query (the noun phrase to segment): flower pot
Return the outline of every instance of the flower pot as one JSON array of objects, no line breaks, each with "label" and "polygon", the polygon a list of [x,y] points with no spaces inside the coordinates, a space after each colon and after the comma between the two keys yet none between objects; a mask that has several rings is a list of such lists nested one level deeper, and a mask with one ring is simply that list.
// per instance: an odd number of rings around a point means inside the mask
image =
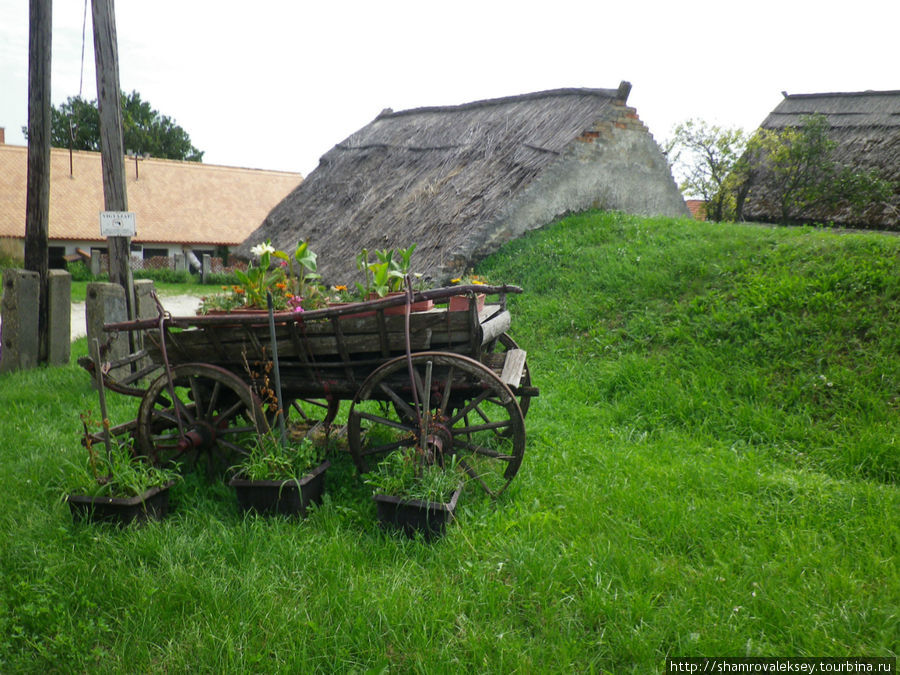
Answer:
[{"label": "flower pot", "polygon": [[137,496],[124,498],[102,496],[68,495],[67,499],[74,521],[111,522],[124,525],[134,522],[140,523],[149,520],[160,520],[167,515],[169,502],[169,489],[176,481],[170,481],[164,485],[152,488]]},{"label": "flower pot", "polygon": [[[358,318],[363,318],[375,316],[376,312],[372,310],[370,311],[356,312],[354,313],[341,315],[339,319]],[[334,308],[341,307],[354,303],[344,302],[331,302],[327,303],[327,308]]]},{"label": "flower pot", "polygon": [[[469,296],[465,295],[459,295],[450,297],[448,307],[449,311],[467,311],[469,307]],[[486,294],[480,293],[475,295],[476,305],[476,309],[479,313],[483,309],[485,302]]]},{"label": "flower pot", "polygon": [[324,489],[325,472],[330,466],[330,462],[325,461],[299,480],[248,480],[237,476],[228,483],[235,489],[239,507],[244,512],[251,511],[266,515],[298,515],[305,518],[307,506],[311,503],[320,504]]},{"label": "flower pot", "polygon": [[[434,306],[434,300],[422,300],[410,304],[410,312],[421,312],[431,310]],[[395,306],[387,307],[383,310],[385,316],[393,316],[405,314],[405,304]],[[406,295],[406,291],[394,291],[388,293],[385,298],[401,297]],[[369,293],[368,300],[376,300],[383,299],[374,293]]]},{"label": "flower pot", "polygon": [[[434,300],[423,300],[421,301],[411,303],[410,308],[410,312],[422,312],[430,310],[434,307]],[[405,315],[405,305],[399,305],[385,308],[383,313],[387,316],[396,315]]]},{"label": "flower pot", "polygon": [[461,484],[454,492],[448,502],[444,503],[406,499],[391,495],[374,495],[373,498],[376,503],[379,523],[383,528],[397,529],[411,537],[420,532],[427,541],[443,535],[455,509],[457,501],[462,489]]}]

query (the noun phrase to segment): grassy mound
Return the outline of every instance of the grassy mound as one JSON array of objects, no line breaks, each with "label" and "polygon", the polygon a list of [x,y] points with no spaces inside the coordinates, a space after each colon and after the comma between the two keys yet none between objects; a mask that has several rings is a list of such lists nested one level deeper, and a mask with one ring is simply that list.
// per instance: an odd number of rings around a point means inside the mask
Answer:
[{"label": "grassy mound", "polygon": [[[377,531],[372,501],[345,456],[328,473],[325,503],[302,522],[242,517],[228,488],[191,475],[174,488],[172,516],[136,530],[73,524],[61,497],[67,461],[79,453],[80,412],[97,404],[87,376],[74,366],[0,376],[0,480],[6,491],[0,522],[0,672],[60,671],[147,672],[210,669],[226,672],[664,672],[665,656],[896,656],[900,600],[898,458],[900,375],[900,239],[888,236],[726,225],[593,212],[565,219],[505,247],[476,270],[492,280],[520,284],[527,293],[511,298],[514,338],[525,348],[539,396],[527,417],[528,443],[522,469],[497,504],[466,491],[447,536],[436,544],[401,540]],[[113,423],[135,417],[138,401],[111,395]]]}]

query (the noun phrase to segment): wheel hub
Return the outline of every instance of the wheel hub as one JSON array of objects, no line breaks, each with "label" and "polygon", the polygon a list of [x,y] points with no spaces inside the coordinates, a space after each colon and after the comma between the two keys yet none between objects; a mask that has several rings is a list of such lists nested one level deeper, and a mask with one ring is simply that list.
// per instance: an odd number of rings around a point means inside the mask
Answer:
[{"label": "wheel hub", "polygon": [[216,439],[216,432],[214,426],[198,420],[191,429],[187,430],[183,436],[178,441],[177,447],[180,452],[186,452],[190,450],[201,450],[212,446]]}]

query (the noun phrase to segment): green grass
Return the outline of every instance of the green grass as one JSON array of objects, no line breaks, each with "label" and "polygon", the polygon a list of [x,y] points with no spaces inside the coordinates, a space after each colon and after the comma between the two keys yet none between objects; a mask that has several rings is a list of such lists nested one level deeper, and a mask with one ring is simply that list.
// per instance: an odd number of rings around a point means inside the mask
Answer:
[{"label": "green grass", "polygon": [[[161,297],[176,295],[194,295],[200,297],[215,291],[217,287],[208,285],[204,285],[197,283],[178,283],[154,282],[154,287]],[[85,302],[86,298],[86,291],[88,282],[78,281],[73,281],[72,286],[71,297],[73,302]]]},{"label": "green grass", "polygon": [[[439,543],[408,542],[378,532],[368,492],[343,456],[329,472],[326,502],[302,522],[241,517],[229,489],[189,476],[174,488],[172,516],[137,530],[73,524],[61,499],[67,477],[62,459],[79,453],[80,412],[97,405],[86,376],[74,366],[0,376],[0,470],[5,500],[0,513],[0,671],[168,671],[481,672],[663,672],[665,656],[896,656],[900,626],[899,502],[897,484],[900,471],[900,239],[886,235],[729,225],[592,213],[571,217],[508,245],[476,270],[493,280],[521,284],[527,292],[512,299],[513,335],[526,350],[533,379],[542,390],[527,416],[528,445],[521,471],[498,504],[464,493],[456,522]],[[113,423],[134,417],[138,401],[112,396]]]}]

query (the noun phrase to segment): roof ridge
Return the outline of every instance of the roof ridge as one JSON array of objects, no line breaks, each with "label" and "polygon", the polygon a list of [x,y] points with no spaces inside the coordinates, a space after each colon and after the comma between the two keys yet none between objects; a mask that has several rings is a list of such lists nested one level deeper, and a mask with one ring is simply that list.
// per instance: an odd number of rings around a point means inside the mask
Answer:
[{"label": "roof ridge", "polygon": [[560,88],[517,95],[488,99],[484,99],[456,105],[432,106],[427,106],[398,111],[387,109],[383,111],[375,118],[376,120],[424,113],[441,112],[451,112],[488,107],[522,101],[533,100],[558,96],[567,96],[580,95],[595,96],[615,100],[619,95],[619,89],[579,88]]},{"label": "roof ridge", "polygon": [[828,97],[846,97],[865,96],[888,95],[900,95],[900,90],[867,90],[855,92],[826,92],[816,93],[790,94],[784,93],[784,99]]}]

